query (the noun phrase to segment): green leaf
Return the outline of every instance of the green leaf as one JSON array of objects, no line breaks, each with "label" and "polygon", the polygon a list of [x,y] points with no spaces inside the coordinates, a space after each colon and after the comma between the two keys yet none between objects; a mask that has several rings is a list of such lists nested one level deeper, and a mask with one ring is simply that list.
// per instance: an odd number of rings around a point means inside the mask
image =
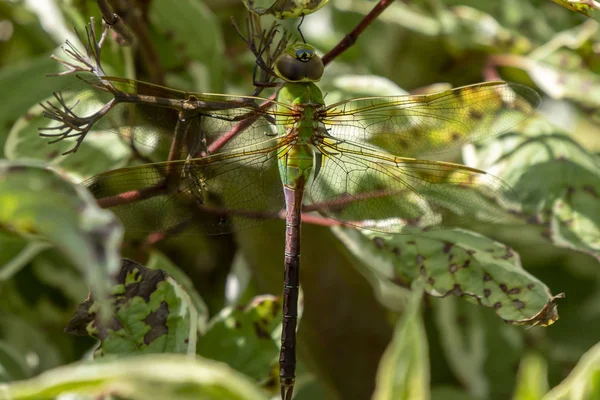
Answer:
[{"label": "green leaf", "polygon": [[429,399],[430,395],[429,357],[426,331],[423,324],[420,307],[423,294],[423,287],[420,283],[413,285],[411,297],[402,317],[397,324],[393,339],[383,355],[377,372],[376,387],[372,400]]},{"label": "green leaf", "polygon": [[[222,35],[215,17],[211,11],[202,2],[195,0],[180,0],[176,2],[168,2],[162,1],[152,2],[150,9],[150,18],[154,27],[160,30],[160,37],[156,38],[158,52],[161,57],[162,65],[172,66],[176,60],[185,66],[187,72],[192,77],[193,85],[185,89],[206,92],[221,92],[223,87],[223,79],[224,61],[223,57],[224,47]],[[191,42],[189,38],[195,38]]]},{"label": "green leaf", "polygon": [[329,0],[241,0],[251,12],[261,15],[269,14],[278,19],[296,18],[316,12],[316,11],[327,4]]},{"label": "green leaf", "polygon": [[185,291],[189,295],[195,309],[198,314],[198,329],[199,333],[204,333],[207,329],[209,315],[209,311],[206,304],[194,287],[193,283],[189,277],[163,254],[153,250],[147,263],[147,267],[151,269],[164,271],[174,279],[178,284],[182,286]]},{"label": "green leaf", "polygon": [[[12,163],[0,160],[0,225],[33,240],[44,240],[53,244],[85,275],[93,293],[102,300],[108,292],[110,276],[118,267],[118,249],[122,236],[122,228],[112,213],[99,208],[91,195],[83,188],[75,186],[51,170],[45,169],[34,163]],[[100,302],[102,308],[106,313],[105,302]]]},{"label": "green leaf", "polygon": [[97,306],[92,296],[80,305],[64,331],[83,336],[88,335],[98,338],[101,342],[96,354],[101,356],[112,355],[127,356],[138,353],[160,353],[165,352],[195,354],[197,335],[197,313],[190,297],[180,285],[163,271],[150,269],[127,259],[123,259],[120,271],[116,279],[112,297],[114,310],[112,320],[106,325],[97,320],[96,314]]},{"label": "green leaf", "polygon": [[521,203],[522,215],[517,215],[523,222],[544,227],[543,236],[551,240],[554,244],[584,252],[600,259],[600,183],[600,159],[586,150],[566,134],[540,118],[532,118],[520,127],[518,136],[514,133],[508,133],[489,143],[485,142],[478,146],[476,151],[467,156],[469,165],[486,170],[490,170],[509,184],[517,193]]},{"label": "green leaf", "polygon": [[208,331],[199,341],[197,350],[199,354],[205,357],[225,362],[239,371],[256,379],[261,379],[268,375],[279,351],[278,345],[280,334],[282,311],[281,301],[277,297],[269,295],[255,297],[247,306],[227,307],[211,320]]},{"label": "green leaf", "polygon": [[542,398],[544,394],[548,392],[547,363],[542,355],[532,352],[528,352],[522,357],[517,378],[517,386],[512,399],[515,400],[537,400]]},{"label": "green leaf", "polygon": [[592,399],[600,398],[600,344],[596,344],[582,356],[578,363],[565,380],[557,386],[552,389],[547,395],[543,397],[543,400]]},{"label": "green leaf", "polygon": [[585,15],[596,20],[596,21],[600,21],[600,3],[594,0],[551,0],[552,1],[557,4],[572,11]]},{"label": "green leaf", "polygon": [[[483,398],[489,397],[490,391],[488,379],[484,373],[486,359],[488,355],[486,348],[485,328],[479,314],[465,309],[472,306],[465,303],[460,304],[456,298],[449,297],[436,302],[435,316],[438,329],[442,333],[440,340],[447,361],[452,371],[467,392],[471,393],[474,397]],[[465,312],[460,314],[464,307]]]},{"label": "green leaf", "polygon": [[425,290],[433,296],[442,297],[450,295],[461,296],[473,303],[493,308],[502,319],[511,324],[543,325],[552,323],[557,317],[554,300],[548,288],[540,281],[522,269],[519,257],[511,248],[476,233],[460,229],[444,230],[436,230],[415,235],[382,235],[368,232],[360,233],[352,229],[336,228],[335,232],[351,251],[380,278],[384,278],[403,286],[409,285],[417,279],[421,278],[426,280]]},{"label": "green leaf", "polygon": [[71,399],[82,400],[110,395],[118,398],[132,400],[165,399],[190,400],[223,400],[267,400],[266,396],[251,382],[224,364],[200,358],[190,359],[186,356],[170,354],[136,356],[128,359],[108,360],[91,363],[74,364],[58,368],[26,381],[22,381],[0,388],[2,395],[11,400],[52,400],[66,395]]},{"label": "green leaf", "polygon": [[20,380],[28,378],[31,374],[29,369],[22,355],[11,345],[3,340],[0,340],[0,382],[6,382],[16,380]]},{"label": "green leaf", "polygon": [[0,231],[0,248],[3,250],[0,254],[0,281],[9,279],[25,265],[33,259],[37,254],[50,246],[48,243],[41,241],[29,241],[12,233],[8,232]]},{"label": "green leaf", "polygon": [[[41,105],[36,104],[22,117],[15,123],[9,133],[5,147],[6,158],[13,160],[26,159],[35,159],[63,169],[81,178],[86,178],[111,169],[115,169],[124,166],[130,156],[130,151],[117,135],[104,129],[101,124],[90,131],[76,153],[66,157],[61,154],[71,149],[75,145],[75,141],[71,139],[62,140],[56,143],[50,143],[54,138],[40,137],[38,129],[58,126],[57,122],[44,117]],[[76,111],[79,115],[86,116],[91,114],[104,104],[97,93],[81,85],[77,85],[69,89],[63,89],[61,93],[66,103],[70,105],[81,102]],[[57,104],[56,99],[52,96],[43,101]]]},{"label": "green leaf", "polygon": [[[52,91],[59,90],[61,82],[49,79],[44,74],[58,72],[60,69],[57,63],[50,59],[49,53],[39,57],[0,69],[0,85],[6,93],[11,93],[10,101],[3,102],[3,106],[0,109],[0,126],[2,130],[6,129],[11,126],[16,121],[18,116],[24,115],[30,107],[48,96]],[[4,146],[4,141],[5,135],[0,135],[0,146]]]}]

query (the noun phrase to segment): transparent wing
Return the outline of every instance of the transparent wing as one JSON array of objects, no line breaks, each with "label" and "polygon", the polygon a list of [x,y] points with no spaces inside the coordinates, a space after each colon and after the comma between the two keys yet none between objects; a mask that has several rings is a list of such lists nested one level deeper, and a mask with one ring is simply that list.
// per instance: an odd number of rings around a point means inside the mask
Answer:
[{"label": "transparent wing", "polygon": [[[59,96],[59,106],[45,105],[49,118],[59,122],[41,129],[43,135],[64,139],[69,137],[82,139],[92,128],[94,133],[114,132],[143,155],[151,157],[154,161],[166,159],[171,149],[174,137],[178,135],[178,158],[206,153],[210,146],[230,130],[236,130],[235,140],[219,145],[217,151],[242,147],[261,142],[264,138],[263,133],[272,134],[272,129],[268,124],[279,114],[289,114],[287,106],[271,100],[257,97],[204,94],[180,91],[143,82],[115,77],[86,77],[81,80],[88,86],[73,93],[67,91],[61,94],[65,104],[61,104]],[[251,124],[255,128],[250,135],[243,130]]]},{"label": "transparent wing", "polygon": [[328,106],[322,113],[322,120],[328,130],[330,135],[337,138],[376,146],[390,153],[410,156],[441,153],[484,138],[503,132],[520,123],[535,111],[541,102],[539,95],[532,89],[518,84],[503,82],[488,82],[457,88],[443,92],[425,95],[389,97],[376,97],[353,99]]},{"label": "transparent wing", "polygon": [[385,154],[363,145],[347,142],[341,142],[331,138],[324,138],[315,146],[323,155],[323,163],[309,190],[309,197],[312,203],[307,209],[316,210],[332,218],[359,227],[387,233],[407,233],[412,229],[433,226],[449,226],[455,222],[452,218],[457,216],[462,220],[476,219],[486,221],[494,221],[505,215],[505,210],[511,207],[514,194],[510,187],[497,178],[482,171],[457,164],[399,157]]},{"label": "transparent wing", "polygon": [[271,138],[246,148],[195,159],[149,164],[112,171],[96,176],[84,182],[96,198],[107,200],[117,195],[141,189],[158,188],[159,194],[133,203],[116,205],[110,207],[123,222],[128,232],[135,234],[145,232],[163,232],[170,233],[193,220],[193,224],[209,234],[221,234],[249,227],[265,219],[278,217],[283,207],[283,196],[277,168],[277,149],[290,145],[285,138]]}]

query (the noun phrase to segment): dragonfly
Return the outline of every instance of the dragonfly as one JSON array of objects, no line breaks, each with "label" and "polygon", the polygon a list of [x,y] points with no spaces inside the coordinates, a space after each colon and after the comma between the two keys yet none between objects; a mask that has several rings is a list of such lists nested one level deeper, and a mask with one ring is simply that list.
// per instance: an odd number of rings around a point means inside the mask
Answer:
[{"label": "dragonfly", "polygon": [[[301,225],[306,212],[315,211],[342,224],[389,234],[404,234],[428,227],[450,226],[457,216],[463,220],[495,220],[496,210],[508,210],[515,201],[511,187],[487,172],[456,163],[414,158],[416,154],[434,155],[506,131],[525,120],[541,103],[536,91],[526,86],[500,81],[481,83],[430,94],[356,98],[327,105],[317,84],[324,72],[323,62],[313,47],[305,43],[296,43],[288,46],[273,64],[273,73],[283,81],[276,98],[183,92],[133,80],[105,76],[89,81],[93,89],[109,93],[111,100],[87,117],[78,117],[62,98],[56,96],[62,106],[46,105],[46,116],[59,122],[58,133],[45,136],[76,137],[78,145],[91,128],[113,112],[119,115],[118,133],[138,149],[166,148],[163,143],[170,142],[169,161],[153,162],[110,171],[90,178],[85,184],[103,207],[111,208],[130,230],[166,232],[198,211],[201,216],[195,221],[207,234],[221,234],[249,227],[267,218],[285,218],[285,244],[283,294],[283,314],[279,370],[282,400],[291,400],[294,388],[296,363],[296,335],[300,278],[300,247]],[[134,114],[149,122],[144,127],[126,123]],[[164,139],[168,126],[174,135]],[[160,111],[165,109],[172,111],[167,118]]]}]

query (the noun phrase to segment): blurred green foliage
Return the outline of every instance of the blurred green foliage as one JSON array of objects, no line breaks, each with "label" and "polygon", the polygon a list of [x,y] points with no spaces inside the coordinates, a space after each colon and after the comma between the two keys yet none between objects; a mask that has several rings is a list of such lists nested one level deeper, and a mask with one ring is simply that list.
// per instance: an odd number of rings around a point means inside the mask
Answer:
[{"label": "blurred green foliage", "polygon": [[[595,21],[546,0],[483,2],[479,0],[398,0],[376,19],[349,49],[327,67],[321,84],[327,103],[358,96],[401,94],[402,90],[420,93],[487,80],[503,79],[536,87],[545,100],[538,114],[510,132],[439,157],[490,171],[512,186],[520,196],[521,212],[511,224],[468,226],[486,237],[464,230],[437,232],[418,239],[372,237],[350,230],[304,225],[302,243],[303,314],[300,323],[298,352],[301,363],[295,399],[507,399],[539,399],[598,398],[600,310],[598,306],[600,245],[600,28]],[[0,385],[0,399],[55,399],[63,384],[87,394],[116,393],[122,398],[264,398],[277,392],[276,372],[279,308],[277,297],[281,293],[284,230],[282,221],[267,222],[254,229],[216,237],[186,236],[161,242],[151,248],[126,239],[121,254],[149,267],[166,271],[164,301],[180,310],[172,326],[198,327],[197,332],[161,344],[163,350],[185,354],[158,354],[118,359],[105,355],[100,362],[77,364],[100,346],[106,352],[107,338],[131,344],[148,333],[140,323],[157,316],[157,300],[143,302],[138,291],[131,302],[122,291],[141,282],[139,275],[109,287],[105,276],[115,273],[119,226],[96,207],[88,194],[68,183],[132,162],[127,147],[110,137],[87,137],[78,153],[61,157],[63,143],[49,145],[36,132],[45,122],[38,103],[51,98],[52,92],[77,85],[75,77],[48,78],[44,75],[64,70],[48,56],[63,55],[60,49],[66,39],[82,50],[72,27],[83,33],[90,16],[102,20],[94,0],[68,0],[26,2],[0,1],[0,85],[5,96],[0,109],[0,229],[0,382],[22,381],[9,387]],[[141,12],[143,25],[131,29],[143,39],[137,47],[122,47],[110,37],[104,45],[103,62],[108,74],[158,83],[188,91],[250,94],[255,60],[231,25],[230,16],[243,28],[247,8],[238,0],[127,1],[117,12],[128,23],[127,9]],[[421,288],[407,291],[420,272],[411,251],[416,245],[433,255],[458,257],[485,271],[542,283],[554,293],[565,292],[568,298],[559,302],[560,320],[548,328],[523,329],[503,322],[518,319],[479,305],[481,296],[435,298],[448,293],[454,282],[442,280],[428,288],[423,302]],[[375,1],[331,0],[322,9],[304,18],[303,35],[322,55],[335,46],[375,6]],[[79,304],[85,301],[88,286],[99,292],[110,290],[126,315],[116,328],[131,327],[131,338],[119,336],[120,329],[93,333],[102,342],[63,333]],[[189,354],[187,343],[197,333],[197,354],[226,362],[229,366]],[[282,26],[295,35],[297,21],[285,20]],[[468,254],[474,248],[488,248],[488,254]],[[460,284],[472,283],[470,276],[461,276]],[[61,174],[51,173],[40,166],[50,166]],[[444,243],[457,242],[450,252]],[[264,16],[264,28],[273,20]],[[543,313],[544,303],[533,307]]]}]

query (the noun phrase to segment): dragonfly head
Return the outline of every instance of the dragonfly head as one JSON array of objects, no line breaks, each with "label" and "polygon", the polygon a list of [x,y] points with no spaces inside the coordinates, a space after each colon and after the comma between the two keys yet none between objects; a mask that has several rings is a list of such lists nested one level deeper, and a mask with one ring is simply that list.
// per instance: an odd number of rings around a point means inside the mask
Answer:
[{"label": "dragonfly head", "polygon": [[320,80],[324,70],[324,66],[322,60],[316,53],[313,47],[304,43],[297,43],[287,47],[284,53],[281,54],[274,63],[274,70],[276,75],[287,82],[316,82]]}]

